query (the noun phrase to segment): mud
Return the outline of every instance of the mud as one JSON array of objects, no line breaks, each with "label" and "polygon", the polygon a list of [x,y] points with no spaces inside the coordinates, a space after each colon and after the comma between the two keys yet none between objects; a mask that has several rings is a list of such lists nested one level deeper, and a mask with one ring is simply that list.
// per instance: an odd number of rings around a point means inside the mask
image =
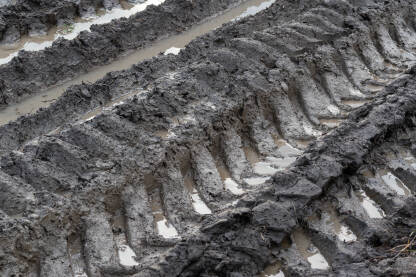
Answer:
[{"label": "mud", "polygon": [[363,190],[359,190],[357,193],[357,197],[358,197],[362,206],[363,207],[370,218],[381,218],[385,217],[385,212],[370,198],[368,196]]},{"label": "mud", "polygon": [[[160,0],[149,0],[144,3],[140,3],[135,5],[128,5],[124,2],[121,3],[122,5],[107,11],[103,9],[98,10],[96,13],[82,18],[75,18],[72,23],[67,23],[57,27],[53,27],[48,30],[45,35],[43,34],[38,34],[21,37],[18,42],[11,44],[6,44],[0,45],[0,64],[8,63],[12,59],[17,56],[20,50],[31,51],[39,51],[52,46],[54,41],[62,38],[63,39],[70,40],[76,38],[82,31],[90,31],[90,26],[97,24],[105,24],[111,22],[112,20],[130,16],[145,9],[148,5],[159,5],[164,1]],[[125,5],[125,9],[121,7]]]},{"label": "mud", "polygon": [[312,226],[316,226],[329,234],[335,234],[340,241],[345,242],[350,242],[358,240],[356,236],[350,229],[343,221],[346,218],[341,218],[332,204],[330,203],[324,203],[322,207],[320,207],[316,214],[312,215],[311,217],[307,219],[308,223]]},{"label": "mud", "polygon": [[281,269],[282,267],[282,265],[278,262],[275,263],[266,267],[262,273],[258,276],[262,277],[283,277],[285,276]]},{"label": "mud", "polygon": [[23,35],[41,35],[47,33],[49,29],[57,25],[71,24],[76,17],[89,17],[95,15],[99,9],[111,10],[114,8],[119,8],[121,3],[117,1],[110,1],[106,0],[102,1],[41,1],[36,2],[23,0],[24,1],[8,1],[0,7],[0,17],[2,21],[1,38],[4,43],[12,43],[18,41]]},{"label": "mud", "polygon": [[[228,0],[217,3],[217,0],[209,1],[179,1],[168,0],[157,6],[149,6],[146,10],[137,13],[126,19],[117,19],[110,23],[91,26],[91,32],[84,32],[78,35],[75,39],[68,40],[64,38],[59,39],[50,47],[42,51],[30,52],[23,51],[15,58],[7,64],[0,66],[0,79],[4,82],[0,83],[0,105],[5,106],[19,101],[26,96],[34,94],[57,85],[65,83],[69,80],[88,72],[99,66],[108,64],[118,58],[124,57],[114,65],[99,69],[86,76],[64,85],[63,89],[83,81],[94,81],[104,76],[106,72],[127,68],[143,59],[149,58],[174,46],[182,47],[195,37],[215,28],[242,14],[249,7],[258,5],[265,1],[255,0],[243,1],[247,2],[239,6],[240,0]],[[218,18],[207,22],[198,28],[190,28],[193,26],[204,21],[237,5],[238,7]],[[181,33],[189,28],[189,32],[171,40],[159,41],[164,38]],[[144,52],[130,53],[137,49],[145,49]],[[89,28],[89,23],[85,23],[80,28]],[[146,3],[136,5],[140,8],[146,7]],[[73,32],[68,35],[69,39],[78,32]],[[155,4],[163,1],[155,0]]]},{"label": "mud", "polygon": [[[135,65],[128,70],[112,73],[95,83],[71,87],[50,106],[1,127],[0,193],[0,276],[74,276],[75,272],[92,276],[258,276],[262,274],[292,276],[410,276],[416,272],[413,243],[403,250],[402,246],[411,241],[415,227],[415,171],[411,165],[415,154],[416,69],[413,65],[414,4],[410,1],[281,1],[256,15],[233,22],[194,40],[176,55],[161,55]],[[398,178],[412,193],[400,195],[375,174],[383,168]],[[192,196],[195,192],[212,214],[197,213]],[[382,216],[373,217],[361,203],[369,203],[383,211]],[[388,79],[378,93],[367,89],[365,84]],[[320,122],[324,119],[342,120],[338,126],[329,128]],[[278,170],[271,176],[255,169],[260,162],[261,171],[267,166]],[[353,108],[343,101],[368,101],[364,106]],[[345,230],[354,233],[355,239],[342,239]],[[130,92],[136,92],[114,105],[114,101]],[[98,111],[86,120],[82,117],[94,110]],[[309,220],[316,216],[319,225]]]},{"label": "mud", "polygon": [[253,0],[247,1],[227,11],[220,15],[211,18],[202,23],[192,27],[188,30],[177,35],[172,35],[171,37],[157,41],[145,48],[129,53],[106,65],[97,67],[86,73],[62,84],[46,90],[32,96],[28,96],[20,99],[19,103],[10,105],[0,110],[0,125],[15,120],[22,115],[34,113],[41,108],[47,107],[58,98],[71,86],[84,83],[92,83],[102,78],[109,72],[128,69],[133,65],[139,62],[156,56],[161,53],[173,48],[172,54],[176,53],[193,39],[217,28],[223,24],[228,22],[244,14],[244,11],[250,7],[258,5],[265,0]]},{"label": "mud", "polygon": [[309,237],[305,234],[303,230],[298,229],[293,232],[292,237],[295,246],[300,253],[303,257],[303,258],[307,260],[310,265],[312,269],[316,269],[327,270],[329,267],[327,260],[323,257],[319,250],[312,243]]}]

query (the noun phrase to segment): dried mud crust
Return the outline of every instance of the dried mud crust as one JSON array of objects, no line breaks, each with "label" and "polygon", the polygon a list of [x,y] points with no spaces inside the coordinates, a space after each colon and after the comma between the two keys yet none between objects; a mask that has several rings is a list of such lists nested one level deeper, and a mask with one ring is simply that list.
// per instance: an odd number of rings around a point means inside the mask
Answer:
[{"label": "dried mud crust", "polygon": [[[403,148],[413,153],[416,99],[416,76],[413,68],[412,25],[389,22],[383,14],[398,14],[387,19],[405,18],[410,9],[384,3],[355,6],[345,1],[330,1],[303,10],[290,21],[272,23],[275,6],[256,16],[224,27],[191,43],[179,56],[158,57],[138,65],[128,71],[111,74],[98,83],[73,87],[52,107],[7,126],[2,130],[24,134],[19,142],[2,135],[3,155],[0,162],[1,202],[1,274],[7,276],[76,276],[84,273],[90,276],[254,276],[276,260],[281,260],[286,276],[400,276],[415,273],[413,256],[406,251],[398,255],[388,250],[404,243],[414,229],[414,189],[410,184],[414,174],[401,157],[383,151],[392,148]],[[330,204],[357,237],[356,241],[348,243],[339,240],[324,227],[310,221],[311,216],[321,217],[323,207]],[[330,264],[328,269],[312,269],[290,238],[301,227]],[[363,173],[367,170],[374,171],[383,163],[409,186],[411,193],[404,197],[377,185]],[[378,219],[370,218],[361,210],[355,192],[364,191],[385,210],[386,216]],[[78,115],[114,99],[127,89],[137,90],[138,94],[85,120]],[[135,267],[121,264],[118,248],[126,244],[132,248],[137,258]],[[163,237],[156,227],[162,215],[176,231],[178,236]],[[211,211],[212,215],[200,215],[194,207],[191,186]],[[279,173],[265,173],[255,168],[256,160],[269,159]],[[300,149],[304,140],[314,141],[302,155],[298,148],[283,152],[283,140]],[[344,101],[361,101],[376,98],[354,112]],[[243,195],[232,193],[223,184],[231,179],[243,190]],[[324,124],[327,119],[345,121],[333,130]],[[281,163],[289,156],[298,160],[290,167]],[[265,17],[269,19],[265,25],[256,24]],[[317,31],[317,23],[329,33]]]}]

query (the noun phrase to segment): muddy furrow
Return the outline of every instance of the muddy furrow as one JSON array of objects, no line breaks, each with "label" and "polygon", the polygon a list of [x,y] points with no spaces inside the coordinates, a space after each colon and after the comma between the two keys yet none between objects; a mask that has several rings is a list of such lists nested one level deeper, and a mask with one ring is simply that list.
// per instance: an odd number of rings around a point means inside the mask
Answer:
[{"label": "muddy furrow", "polygon": [[[275,110],[272,121],[276,122],[279,132],[296,145],[317,136],[338,124],[351,109],[363,104],[375,96],[383,87],[406,71],[414,61],[414,51],[400,42],[392,39],[392,35],[381,40],[376,37],[376,31],[380,28],[378,22],[373,24],[354,20],[353,14],[358,20],[362,15],[353,12],[353,8],[347,5],[337,9],[322,5],[307,10],[291,22],[283,24],[278,19],[276,27],[269,27],[272,21],[271,14],[280,11],[285,4],[281,2],[276,4],[258,16],[245,19],[238,23],[231,24],[193,42],[177,56],[160,56],[139,64],[129,70],[110,74],[96,84],[72,87],[65,94],[49,107],[41,110],[32,116],[27,116],[0,128],[3,152],[17,148],[30,139],[55,130],[64,124],[92,116],[100,111],[99,107],[103,105],[108,108],[127,97],[151,89],[154,81],[164,76],[174,78],[176,69],[186,66],[206,57],[221,64],[232,71],[232,63],[226,64],[221,59],[238,59],[243,55],[268,72],[267,80],[277,84],[275,96],[267,100],[266,106]],[[400,50],[401,56],[393,59],[383,51],[393,46]],[[405,26],[399,26],[403,33],[414,33],[411,23]],[[283,34],[288,42],[282,49],[282,44],[276,42]],[[324,37],[317,39],[315,33],[325,33]],[[402,36],[401,41],[409,41],[411,36]],[[215,43],[218,36],[223,38],[223,42]],[[379,9],[370,11],[378,17]],[[366,57],[372,57],[373,64],[369,64]],[[241,56],[235,56],[234,51],[241,52]],[[352,14],[347,16],[341,14],[348,12]],[[296,46],[298,50],[288,50]],[[296,10],[293,5],[289,11]]]},{"label": "muddy furrow", "polygon": [[[288,276],[398,276],[415,273],[414,256],[400,247],[413,239],[414,221],[414,147],[413,143],[416,78],[413,64],[416,59],[412,39],[415,29],[409,20],[412,9],[403,9],[403,4],[373,3],[325,2],[306,7],[297,2],[299,13],[291,20],[273,20],[274,11],[285,4],[281,1],[264,12],[248,19],[228,25],[193,42],[177,56],[161,56],[137,65],[130,70],[112,74],[95,84],[74,87],[50,107],[2,127],[1,190],[0,216],[2,249],[1,274],[7,276],[158,276]],[[393,13],[404,20],[388,21]]]},{"label": "muddy furrow", "polygon": [[83,32],[73,40],[59,39],[49,48],[39,51],[23,51],[9,63],[0,66],[0,104],[6,106],[20,101],[26,96],[35,94],[46,89],[62,83],[82,74],[90,71],[99,66],[107,64],[125,54],[134,50],[149,47],[157,41],[170,36],[176,35],[205,20],[237,5],[242,1],[233,0],[190,1],[186,0],[177,1],[169,0],[158,6],[150,6],[144,11],[138,13],[127,19],[123,18],[101,25],[93,25],[90,32]]},{"label": "muddy furrow", "polygon": [[[200,57],[193,55],[195,48],[190,51],[190,54],[178,57],[174,57],[173,55],[161,56],[140,64],[125,72],[112,73],[107,76],[99,83],[92,85],[86,84],[69,89],[64,96],[60,98],[47,109],[42,109],[33,116],[28,116],[20,118],[17,122],[13,122],[8,125],[4,126],[4,131],[1,136],[4,148],[9,150],[38,135],[52,131],[67,122],[72,122],[80,117],[78,116],[96,108],[103,104],[107,104],[120,98],[122,99],[124,95],[134,94],[135,90],[141,91],[147,87],[158,78],[163,75],[170,72],[176,68],[182,67],[189,63],[188,56],[196,56],[191,60],[196,60]],[[248,32],[253,29],[261,28],[257,26],[267,26],[269,20],[260,24],[261,20],[256,18],[252,18],[244,22],[242,28],[238,28],[238,32]],[[3,123],[8,123],[7,119],[14,116],[14,111],[6,111],[2,116],[5,120]],[[23,106],[22,110],[30,111],[30,107]],[[13,136],[23,139],[18,141],[11,139]],[[230,27],[228,32],[233,32],[235,24]],[[24,105],[33,105],[32,101],[31,100]],[[283,13],[279,13],[280,17],[284,20]],[[33,99],[33,101],[44,101],[40,96],[40,100]],[[45,74],[48,78],[50,78],[50,74]],[[279,10],[279,6],[274,9]],[[249,30],[244,31],[245,27]],[[20,82],[14,82],[15,85]],[[17,137],[14,135],[20,133]],[[292,7],[294,11],[296,7]]]},{"label": "muddy furrow", "polygon": [[52,46],[55,41],[62,40],[71,40],[77,37],[82,31],[90,31],[92,25],[102,25],[121,18],[127,18],[146,9],[150,5],[161,5],[165,0],[155,0],[141,1],[138,3],[129,3],[123,0],[121,2],[113,7],[101,8],[95,9],[91,7],[89,13],[82,16],[77,16],[71,19],[58,21],[55,26],[48,28],[41,24],[33,24],[29,34],[21,36],[17,36],[15,42],[10,42],[4,41],[0,43],[0,64],[2,65],[10,62],[13,58],[18,56],[19,51],[40,51]]}]

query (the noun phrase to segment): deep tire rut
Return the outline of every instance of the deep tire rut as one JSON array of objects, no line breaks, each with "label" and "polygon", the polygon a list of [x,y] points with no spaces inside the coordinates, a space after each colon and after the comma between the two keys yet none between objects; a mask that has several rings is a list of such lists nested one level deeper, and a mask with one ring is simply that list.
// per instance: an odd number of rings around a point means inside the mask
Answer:
[{"label": "deep tire rut", "polygon": [[[263,271],[286,276],[411,276],[416,273],[414,247],[399,253],[414,231],[416,161],[415,140],[416,77],[413,65],[416,61],[414,7],[413,2],[340,1],[279,1],[259,14],[227,25],[193,41],[178,55],[159,56],[139,64],[127,71],[112,73],[96,83],[72,87],[50,107],[1,127],[0,195],[1,243],[0,274],[6,276],[257,276]],[[127,89],[131,94],[119,103],[118,99]],[[279,18],[285,11],[290,19]]]}]

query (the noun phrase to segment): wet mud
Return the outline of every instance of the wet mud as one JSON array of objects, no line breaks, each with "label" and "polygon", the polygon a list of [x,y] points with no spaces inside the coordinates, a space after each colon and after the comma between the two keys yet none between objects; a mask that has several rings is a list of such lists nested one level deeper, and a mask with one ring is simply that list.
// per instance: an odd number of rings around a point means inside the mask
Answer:
[{"label": "wet mud", "polygon": [[[242,1],[236,0],[216,1],[173,1],[150,0],[136,6],[141,9],[152,3],[159,4],[158,6],[151,5],[145,10],[132,15],[131,17],[118,19],[106,24],[93,25],[90,32],[82,32],[75,39],[71,39],[76,30],[67,35],[68,39],[64,36],[56,41],[47,49],[39,51],[23,51],[16,57],[6,64],[0,65],[0,105],[4,107],[17,102],[26,97],[63,83],[88,72],[93,71],[96,67],[108,64],[118,58],[122,57],[118,65],[110,66],[105,69],[97,70],[84,78],[79,78],[77,82],[68,82],[63,89],[78,82],[86,81],[94,81],[102,77],[107,72],[127,68],[143,59],[147,59],[177,44],[181,48],[194,37],[214,28],[242,14],[250,7],[259,5],[266,1],[251,0],[241,6],[237,5]],[[240,6],[221,18],[210,21],[199,28],[191,29],[195,25],[204,21],[213,16],[226,11],[235,6]],[[188,29],[191,31],[181,37],[163,42],[158,40],[179,34]],[[133,54],[136,49],[144,49],[146,51]],[[79,28],[89,27],[87,22]]]},{"label": "wet mud", "polygon": [[[114,71],[119,71],[128,69],[133,65],[144,60],[149,59],[163,52],[165,54],[177,54],[180,49],[184,47],[193,39],[217,28],[223,24],[231,21],[245,14],[245,11],[250,10],[251,13],[256,13],[259,8],[265,8],[260,5],[266,1],[262,0],[254,0],[252,1],[247,1],[221,14],[208,19],[200,24],[193,26],[188,30],[181,33],[153,43],[144,49],[140,49],[122,56],[108,64],[103,66],[99,66],[92,69],[87,73],[83,74],[60,85],[53,86],[52,88],[44,90],[37,94],[20,99],[18,103],[9,105],[0,110],[0,125],[5,124],[18,118],[23,115],[35,113],[38,109],[47,107],[56,100],[71,86],[84,83],[92,83],[102,78],[108,73]],[[249,9],[253,7],[258,9]]]},{"label": "wet mud", "polygon": [[[415,192],[416,73],[414,5],[413,1],[289,1],[281,0],[255,15],[231,22],[191,41],[177,53],[157,56],[134,65],[127,70],[109,73],[98,82],[70,87],[55,102],[32,114],[0,126],[0,276],[237,276],[241,277],[264,276],[411,276],[415,274],[414,238],[416,205]],[[186,1],[185,5],[201,5],[198,1]],[[207,1],[217,11],[220,5]]]},{"label": "wet mud", "polygon": [[52,27],[44,33],[42,32],[37,32],[21,37],[17,42],[0,44],[0,64],[8,63],[15,57],[17,56],[19,51],[39,51],[52,46],[54,41],[61,39],[71,40],[77,37],[82,31],[90,31],[91,25],[96,25],[105,24],[111,22],[112,20],[130,16],[145,9],[148,5],[160,5],[164,0],[150,0],[148,1],[141,1],[133,5],[126,2],[121,2],[117,5],[109,10],[103,7],[86,16],[74,18],[71,22]]}]

